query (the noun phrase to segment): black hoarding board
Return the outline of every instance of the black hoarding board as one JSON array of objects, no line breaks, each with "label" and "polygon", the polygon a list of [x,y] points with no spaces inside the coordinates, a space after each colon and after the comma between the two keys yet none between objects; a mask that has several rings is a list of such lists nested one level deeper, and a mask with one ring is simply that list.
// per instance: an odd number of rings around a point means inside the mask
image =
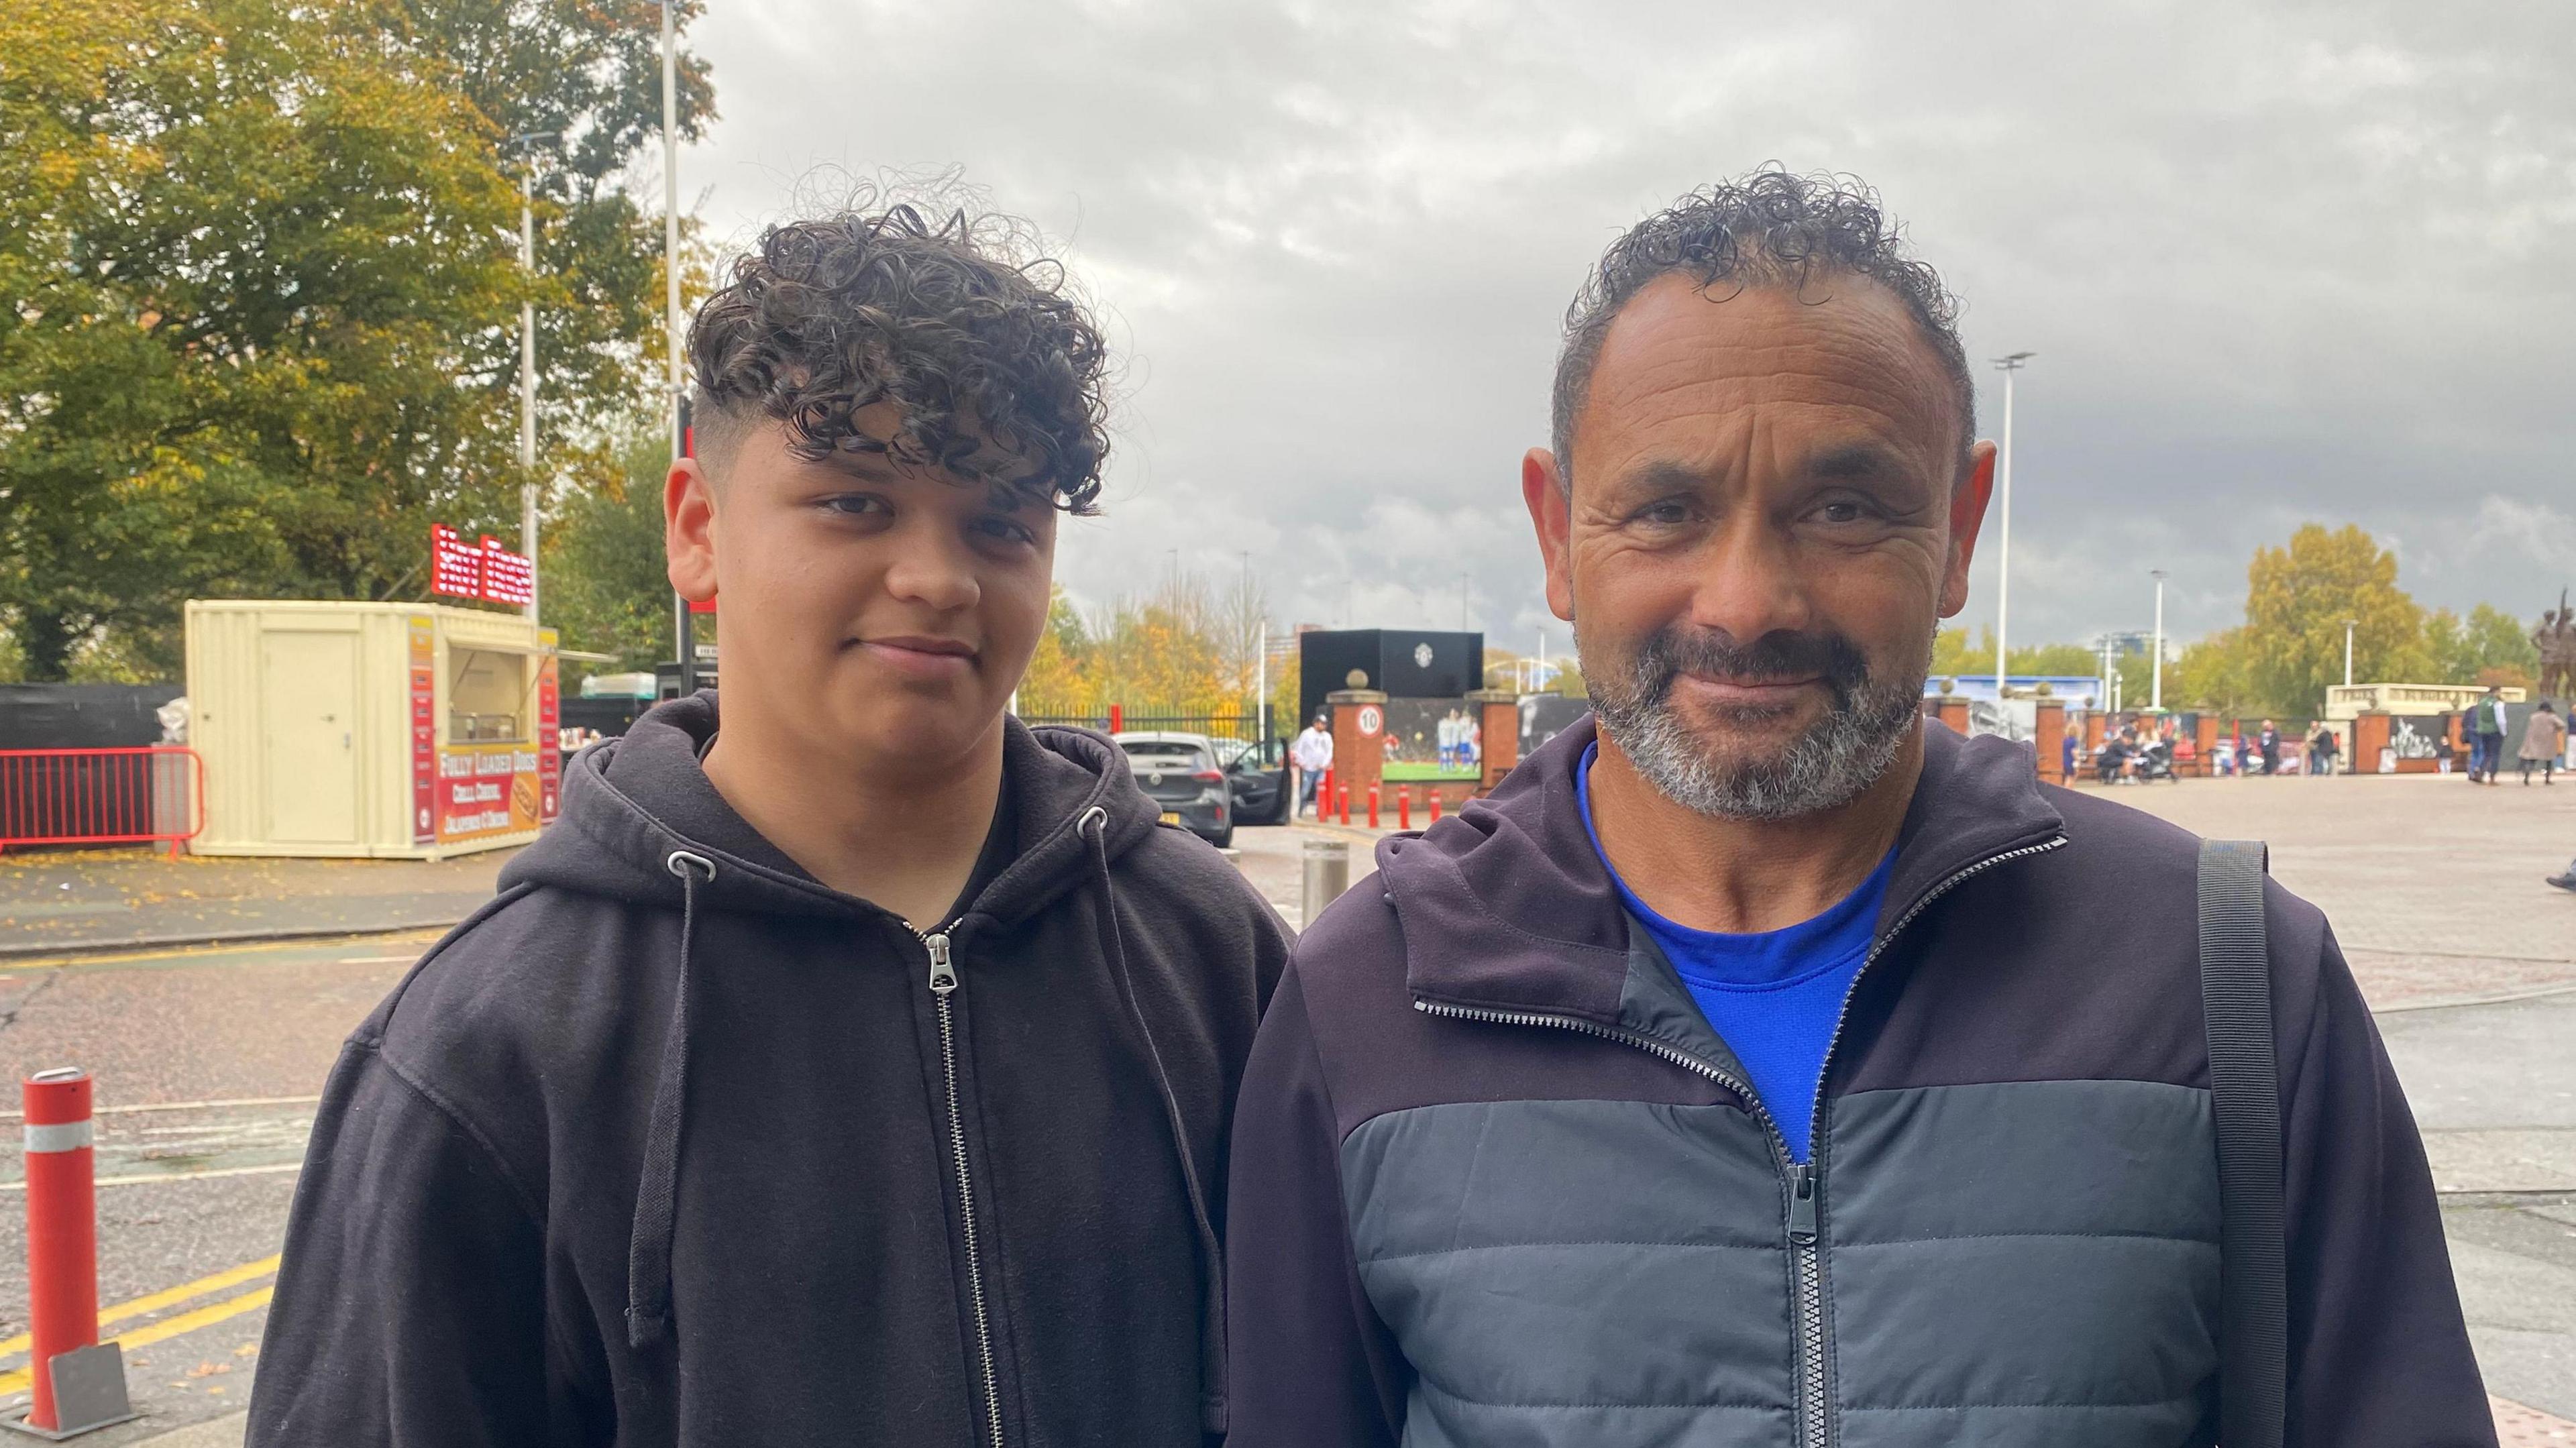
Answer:
[{"label": "black hoarding board", "polygon": [[1357,630],[1311,630],[1300,635],[1300,726],[1322,709],[1328,693],[1349,688],[1370,688],[1400,699],[1457,699],[1482,685],[1484,648],[1481,632],[1361,629]]}]

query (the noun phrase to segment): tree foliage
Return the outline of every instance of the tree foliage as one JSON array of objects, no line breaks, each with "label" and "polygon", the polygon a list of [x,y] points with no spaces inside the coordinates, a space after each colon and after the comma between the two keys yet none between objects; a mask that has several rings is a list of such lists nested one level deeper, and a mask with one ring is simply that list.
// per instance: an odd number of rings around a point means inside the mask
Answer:
[{"label": "tree foliage", "polygon": [[[32,678],[58,678],[100,641],[166,674],[177,668],[179,603],[191,596],[413,597],[424,594],[429,520],[516,536],[516,318],[523,296],[538,303],[547,431],[572,443],[635,407],[649,358],[640,341],[659,326],[657,234],[609,181],[637,144],[634,50],[658,32],[658,12],[630,6],[393,4],[390,0],[18,0],[0,12],[0,419],[0,609]],[[549,174],[539,277],[527,278],[516,261],[518,190],[507,141],[521,123],[557,127],[569,164]],[[691,93],[704,111],[704,68],[693,64]]]},{"label": "tree foliage", "polygon": [[2284,547],[2258,549],[2249,568],[2244,640],[2248,681],[2258,698],[2304,712],[2321,706],[2327,685],[2342,683],[2347,620],[2351,620],[2355,679],[2421,679],[2431,665],[2422,648],[2422,609],[2397,583],[2397,558],[2356,525],[2332,531],[2317,523],[2300,527]]}]

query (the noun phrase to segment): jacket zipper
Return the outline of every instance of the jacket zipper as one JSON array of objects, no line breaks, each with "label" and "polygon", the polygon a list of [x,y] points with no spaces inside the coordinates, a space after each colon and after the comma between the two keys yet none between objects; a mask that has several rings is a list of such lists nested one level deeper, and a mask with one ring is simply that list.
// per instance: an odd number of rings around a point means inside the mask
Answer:
[{"label": "jacket zipper", "polygon": [[962,1238],[966,1262],[971,1312],[980,1364],[982,1393],[992,1448],[1004,1448],[1003,1424],[999,1404],[996,1362],[980,1256],[973,1185],[962,1119],[952,1003],[950,999],[961,983],[953,964],[949,934],[952,925],[920,935],[929,959],[928,985],[934,1001],[944,1077],[951,1152],[961,1209]]},{"label": "jacket zipper", "polygon": [[[1429,1015],[1494,1023],[1567,1029],[1632,1046],[1728,1087],[1747,1103],[1764,1128],[1786,1179],[1788,1199],[1787,1233],[1792,1263],[1797,1316],[1794,1373],[1798,1397],[1797,1440],[1802,1448],[1829,1448],[1830,1402],[1824,1359],[1825,1318],[1822,1298],[1819,1214],[1822,1192],[1823,1133],[1813,1133],[1810,1162],[1793,1161],[1782,1130],[1751,1086],[1704,1060],[1651,1037],[1568,1016],[1463,1007],[1416,999],[1415,1008]],[[1845,992],[1820,1071],[1811,1122],[1824,1120],[1824,1088],[1859,981],[1905,927],[1928,906],[1958,884],[2002,863],[2052,850],[2067,843],[2063,836],[1984,858],[1944,878],[1906,910],[1872,946]]]}]

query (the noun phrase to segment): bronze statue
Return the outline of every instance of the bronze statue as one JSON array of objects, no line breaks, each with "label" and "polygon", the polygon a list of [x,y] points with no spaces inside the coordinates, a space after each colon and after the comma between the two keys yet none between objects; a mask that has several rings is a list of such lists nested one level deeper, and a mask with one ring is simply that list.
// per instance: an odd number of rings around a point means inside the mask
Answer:
[{"label": "bronze statue", "polygon": [[2569,607],[2567,590],[2563,589],[2560,606],[2555,611],[2545,611],[2531,638],[2539,653],[2539,697],[2563,700],[2576,694],[2576,608]]}]

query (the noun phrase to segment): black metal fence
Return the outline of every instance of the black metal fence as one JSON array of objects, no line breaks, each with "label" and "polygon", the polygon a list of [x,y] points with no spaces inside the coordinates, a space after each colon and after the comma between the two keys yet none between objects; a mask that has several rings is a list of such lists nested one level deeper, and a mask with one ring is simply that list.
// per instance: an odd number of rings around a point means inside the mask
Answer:
[{"label": "black metal fence", "polygon": [[1090,714],[1020,714],[1025,724],[1070,726],[1109,732],[1167,732],[1201,734],[1214,739],[1230,739],[1256,743],[1274,735],[1277,712],[1275,706],[1266,710],[1214,714],[1130,711],[1121,707]]}]

